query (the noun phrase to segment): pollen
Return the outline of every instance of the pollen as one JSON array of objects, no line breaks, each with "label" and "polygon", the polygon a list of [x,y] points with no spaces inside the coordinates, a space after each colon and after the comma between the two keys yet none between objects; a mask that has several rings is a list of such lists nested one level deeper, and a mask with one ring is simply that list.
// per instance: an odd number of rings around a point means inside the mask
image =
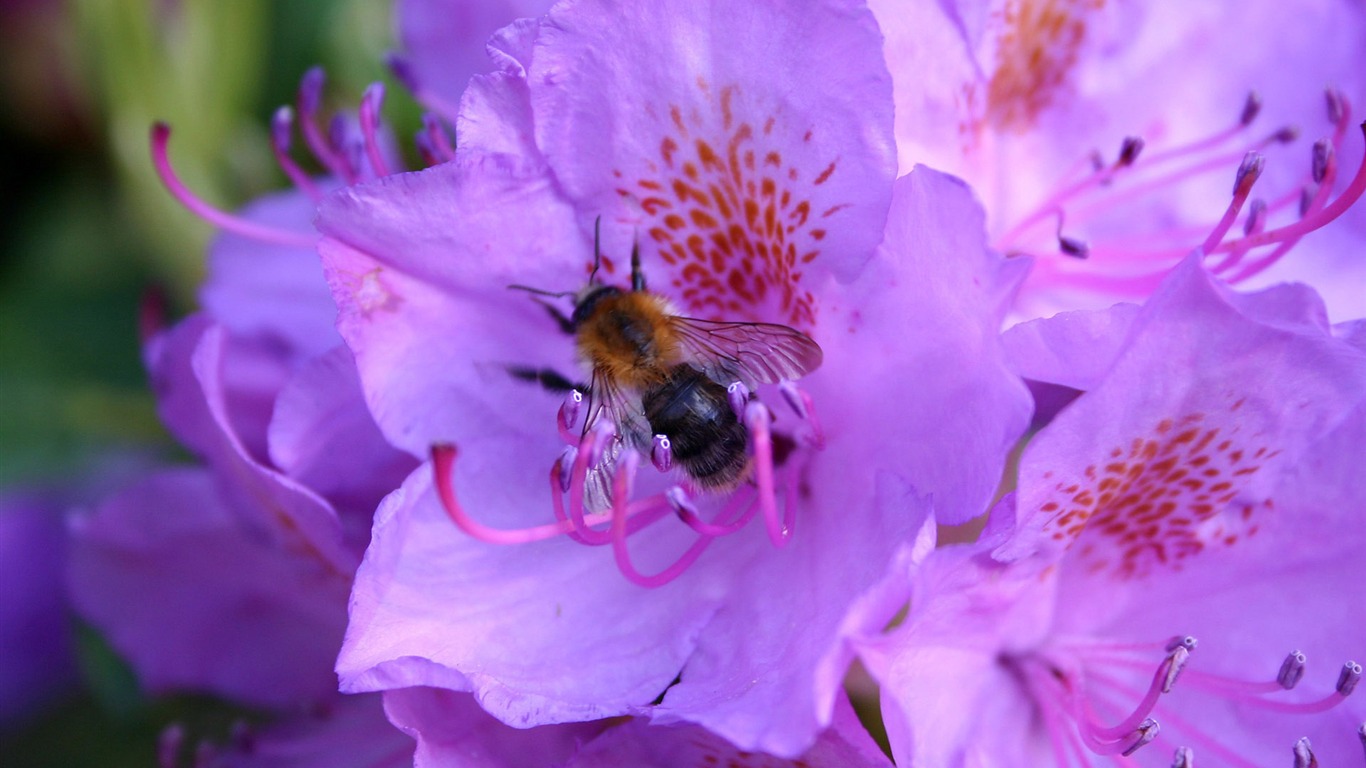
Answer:
[{"label": "pollen", "polygon": [[390,288],[382,276],[382,268],[377,267],[362,273],[345,273],[341,276],[345,286],[349,291],[355,307],[366,317],[380,311],[392,311],[401,303],[401,299]]},{"label": "pollen", "polygon": [[813,211],[812,192],[840,173],[839,158],[830,158],[810,168],[793,162],[787,145],[810,142],[811,130],[787,124],[782,114],[746,114],[754,110],[742,110],[739,86],[712,87],[699,80],[700,107],[671,106],[661,111],[663,136],[647,173],[634,180],[624,176],[616,193],[636,206],[647,220],[640,225],[644,241],[652,243],[669,272],[673,295],[687,313],[705,317],[765,319],[808,328],[815,324],[815,297],[800,284],[804,270],[821,254],[821,242],[830,228],[829,218],[838,214],[843,205]]},{"label": "pollen", "polygon": [[1054,103],[1069,86],[1071,73],[1086,38],[1088,14],[1103,7],[1105,0],[1012,0],[995,20],[999,28],[994,69],[985,87],[985,102],[980,120],[999,130],[1025,131],[1032,127],[1038,115]]},{"label": "pollen", "polygon": [[1070,545],[1087,571],[1124,580],[1144,577],[1157,568],[1181,569],[1185,561],[1210,549],[1231,546],[1258,532],[1258,518],[1275,508],[1272,498],[1252,498],[1240,492],[1278,451],[1250,439],[1225,420],[1216,425],[1206,414],[1194,413],[1156,423],[1150,432],[1110,449],[1103,459],[1086,467],[1079,478],[1058,479],[1040,510],[1050,516],[1046,528],[1054,540]]}]

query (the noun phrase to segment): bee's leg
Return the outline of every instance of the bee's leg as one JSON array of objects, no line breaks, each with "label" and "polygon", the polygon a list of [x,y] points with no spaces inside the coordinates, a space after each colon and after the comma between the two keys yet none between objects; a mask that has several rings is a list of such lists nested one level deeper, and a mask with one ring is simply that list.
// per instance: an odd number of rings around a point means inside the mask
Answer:
[{"label": "bee's leg", "polygon": [[576,330],[572,321],[569,317],[565,315],[561,309],[552,304],[534,296],[531,298],[547,310],[547,312],[555,322],[561,331],[567,335],[573,335]]},{"label": "bee's leg", "polygon": [[637,238],[633,245],[631,257],[632,279],[632,290],[636,292],[641,292],[647,290],[645,278],[641,269],[639,242]]},{"label": "bee's leg", "polygon": [[550,392],[567,393],[576,391],[581,392],[587,391],[586,386],[572,381],[553,369],[549,368],[535,368],[524,366],[511,365],[506,368],[514,378],[531,383],[535,383]]}]

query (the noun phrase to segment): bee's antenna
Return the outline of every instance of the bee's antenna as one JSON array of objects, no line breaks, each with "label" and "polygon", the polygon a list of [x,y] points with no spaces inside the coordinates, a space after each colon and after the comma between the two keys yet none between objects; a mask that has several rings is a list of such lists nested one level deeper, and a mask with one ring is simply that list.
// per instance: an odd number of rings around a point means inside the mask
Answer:
[{"label": "bee's antenna", "polygon": [[595,284],[595,278],[601,263],[600,240],[600,232],[601,214],[595,219],[594,238],[594,261],[592,270],[589,276],[589,285]]},{"label": "bee's antenna", "polygon": [[638,236],[638,232],[633,244],[631,256],[632,280],[632,287],[633,291],[640,292],[646,290],[646,281],[640,263],[640,250]]},{"label": "bee's antenna", "polygon": [[566,297],[567,296],[572,297],[576,294],[572,291],[552,292],[532,287],[519,284],[511,284],[506,287],[512,290],[520,290],[537,295],[558,298]]}]

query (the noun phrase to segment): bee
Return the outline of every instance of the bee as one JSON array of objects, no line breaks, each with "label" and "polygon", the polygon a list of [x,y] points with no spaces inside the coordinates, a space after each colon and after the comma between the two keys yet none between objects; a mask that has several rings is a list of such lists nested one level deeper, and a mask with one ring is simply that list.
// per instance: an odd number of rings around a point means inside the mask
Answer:
[{"label": "bee", "polygon": [[673,464],[702,489],[724,492],[735,488],[750,475],[749,434],[731,403],[730,387],[738,382],[751,391],[759,384],[773,384],[799,379],[822,365],[822,349],[804,332],[779,324],[710,321],[681,316],[665,296],[648,290],[641,267],[638,243],[632,250],[630,290],[595,281],[601,258],[595,243],[595,262],[587,286],[572,294],[550,294],[521,286],[510,286],[544,295],[573,295],[573,310],[567,319],[547,303],[565,330],[573,334],[579,359],[590,374],[582,436],[586,436],[601,419],[610,419],[618,435],[588,476],[585,503],[593,511],[610,505],[610,474],[617,455],[627,444],[648,457],[658,435],[667,439]]}]

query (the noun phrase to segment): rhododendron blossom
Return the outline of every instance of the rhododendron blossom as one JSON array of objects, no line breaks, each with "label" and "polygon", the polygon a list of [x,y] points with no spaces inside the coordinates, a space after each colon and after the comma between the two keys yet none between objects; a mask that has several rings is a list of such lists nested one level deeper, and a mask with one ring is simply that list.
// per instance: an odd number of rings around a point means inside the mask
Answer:
[{"label": "rhododendron blossom", "polygon": [[[353,113],[323,115],[323,70],[313,69],[271,121],[271,149],[293,188],[229,213],[203,202],[176,174],[168,125],[151,128],[151,161],[173,197],[219,228],[198,312],[172,326],[147,312],[144,353],[163,421],[201,464],[156,471],[74,521],[69,581],[75,606],[153,691],[201,691],[275,715],[195,754],[223,765],[887,766],[845,693],[871,674],[896,765],[1353,764],[1360,761],[1366,616],[1358,602],[1365,488],[1356,464],[1366,437],[1366,320],[1332,326],[1319,289],[1329,267],[1360,257],[1366,173],[1354,105],[1366,102],[1360,59],[1366,13],[1325,0],[1230,18],[1221,0],[1191,10],[1094,2],[603,0],[400,0],[391,73],[426,112],[408,154],[384,118],[385,85],[367,87]],[[606,386],[584,332],[596,299],[635,294],[665,327],[677,317],[716,330],[716,350],[659,355],[703,384],[735,444],[734,482],[707,483],[689,469],[678,436],[640,427],[652,384]],[[1295,18],[1318,48],[1288,38],[1253,56],[1268,27]],[[184,764],[193,746],[177,724],[161,742],[162,768]],[[1360,307],[1361,280],[1329,286],[1334,314]],[[1321,283],[1245,290],[1281,274]]]},{"label": "rhododendron blossom", "polygon": [[[1347,187],[1352,173],[1322,174],[1320,138],[1347,170],[1360,165],[1360,148],[1344,141],[1354,104],[1366,99],[1360,52],[1366,44],[1366,14],[1359,5],[1328,0],[1252,9],[1230,2],[1124,4],[1099,2],[957,2],[906,4],[875,0],[871,5],[887,37],[886,54],[896,84],[898,149],[903,171],[918,161],[961,175],[976,187],[987,203],[995,245],[1002,251],[1038,254],[1020,310],[1032,316],[1070,307],[1094,307],[1151,293],[1161,276],[1182,257],[1192,238],[1208,231],[1223,215],[1228,201],[1227,180],[1248,150],[1267,154],[1266,175],[1237,221],[1238,228],[1276,230],[1315,213]],[[1314,280],[1336,316],[1357,316],[1366,308],[1339,276],[1363,276],[1351,254],[1366,238],[1366,214],[1356,211],[1331,231],[1311,236],[1286,259],[1290,246],[1304,234],[1263,240],[1255,248],[1230,242],[1206,262],[1225,280],[1263,285],[1286,278]],[[1329,120],[1323,121],[1324,86],[1329,87]]]},{"label": "rhododendron blossom", "polygon": [[[1190,765],[1193,758],[1222,765],[1286,764],[1304,736],[1324,764],[1350,764],[1361,757],[1356,730],[1366,710],[1354,691],[1366,649],[1366,616],[1351,596],[1360,575],[1362,485],[1354,468],[1366,421],[1366,359],[1357,345],[1335,337],[1318,296],[1302,286],[1282,286],[1251,295],[1231,292],[1191,258],[1172,274],[1143,309],[1110,323],[1087,318],[1100,373],[1078,371],[1064,354],[1033,369],[1044,381],[1085,383],[1088,390],[1033,439],[1021,457],[1019,489],[999,507],[979,544],[937,550],[913,574],[911,612],[903,626],[866,644],[863,657],[885,688],[884,711],[898,761],[931,764],[1091,765],[1122,752],[1144,765]],[[1056,325],[1062,316],[1018,327],[1030,340],[1014,347],[1016,354],[1064,348],[1080,336]]]},{"label": "rhododendron blossom", "polygon": [[[532,28],[513,27],[500,42],[508,70],[474,81],[461,119],[523,132],[494,148],[465,135],[453,163],[348,189],[323,203],[321,251],[373,413],[391,441],[421,456],[436,442],[455,445],[385,501],[354,594],[351,628],[337,667],[347,691],[426,685],[474,691],[486,709],[509,723],[529,725],[631,713],[704,725],[744,748],[791,756],[805,750],[825,723],[848,656],[838,640],[843,611],[892,553],[920,531],[929,497],[943,519],[966,520],[987,507],[1007,449],[1025,424],[1026,392],[1003,367],[995,331],[1019,272],[982,248],[982,214],[960,182],[924,169],[899,182],[890,209],[890,102],[870,16],[853,4],[833,1],[795,13],[766,3],[720,14],[697,4],[654,4],[611,13],[595,2],[563,7]],[[580,288],[593,263],[592,224],[601,215],[604,280],[622,280],[632,238],[639,236],[642,266],[654,289],[703,319],[774,321],[806,330],[825,350],[823,368],[788,390],[802,417],[773,390],[756,393],[795,450],[773,454],[775,506],[791,516],[784,547],[775,548],[763,525],[727,526],[713,515],[765,493],[763,478],[730,494],[686,494],[682,521],[669,503],[678,481],[643,463],[625,509],[575,526],[555,522],[566,448],[555,418],[565,399],[514,374],[525,369],[577,377],[572,344],[540,303],[506,286],[515,283],[556,291]],[[782,67],[718,55],[749,38],[801,55]],[[487,112],[495,88],[527,96],[519,110]],[[898,405],[913,379],[917,404]],[[907,324],[923,330],[918,339],[900,338]],[[569,477],[571,499],[582,471]]]}]

